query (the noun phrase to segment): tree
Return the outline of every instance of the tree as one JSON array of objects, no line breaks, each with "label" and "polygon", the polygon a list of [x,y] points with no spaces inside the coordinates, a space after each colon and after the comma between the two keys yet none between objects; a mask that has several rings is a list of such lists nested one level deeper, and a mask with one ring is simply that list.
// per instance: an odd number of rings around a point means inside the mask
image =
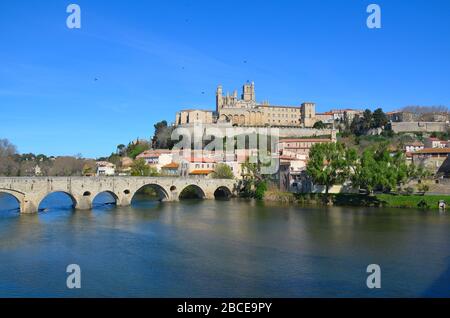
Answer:
[{"label": "tree", "polygon": [[326,127],[326,126],[322,121],[318,121],[314,123],[313,128],[315,129],[319,129],[319,130],[327,128]]},{"label": "tree", "polygon": [[81,176],[83,171],[83,167],[85,163],[85,160],[81,158],[77,158],[68,156],[64,156],[60,157],[56,157],[48,172],[50,176]]},{"label": "tree", "polygon": [[14,159],[17,154],[17,148],[6,139],[0,139],[0,176],[16,176],[19,174],[20,168],[19,164]]},{"label": "tree", "polygon": [[404,154],[400,152],[391,153],[388,148],[389,144],[387,143],[383,143],[366,149],[363,153],[359,161],[355,166],[354,174],[352,176],[352,182],[354,186],[357,186],[371,193],[375,190],[386,192],[388,192],[406,182],[411,172],[410,172],[405,160]]},{"label": "tree", "polygon": [[264,198],[265,192],[266,192],[268,188],[267,186],[267,182],[265,181],[259,181],[256,185],[256,187],[254,195],[255,199],[259,200],[263,200]]},{"label": "tree", "polygon": [[214,172],[212,176],[217,179],[234,179],[234,175],[232,170],[228,165],[223,163],[218,163],[220,164],[217,164]]},{"label": "tree", "polygon": [[133,159],[135,159],[137,156],[145,151],[150,149],[150,143],[146,141],[140,140],[136,140],[138,141],[129,144],[127,148],[127,150],[128,156],[132,158]]},{"label": "tree", "polygon": [[385,127],[388,123],[388,119],[386,115],[380,107],[373,112],[372,118],[373,116],[372,124],[372,128],[376,128]]},{"label": "tree", "polygon": [[131,175],[134,176],[157,176],[158,174],[156,168],[149,166],[145,160],[141,158],[142,159],[135,160],[131,166]]},{"label": "tree", "polygon": [[0,157],[6,157],[10,156],[10,157],[14,156],[17,152],[17,150],[16,146],[11,143],[10,143],[8,139],[0,139]]},{"label": "tree", "polygon": [[155,130],[153,139],[152,140],[152,145],[153,149],[169,149],[173,148],[175,142],[171,140],[172,133],[174,128],[168,126],[167,121],[164,120],[154,125]]},{"label": "tree", "polygon": [[368,109],[366,109],[363,114],[362,121],[362,128],[364,132],[366,132],[371,128],[372,128],[373,115],[371,111]]},{"label": "tree", "polygon": [[326,195],[328,195],[330,189],[333,185],[345,182],[350,174],[351,167],[356,157],[356,152],[353,150],[347,150],[343,143],[319,143],[312,146],[309,156],[309,160],[307,166],[307,171],[315,184],[324,185],[325,187]]},{"label": "tree", "polygon": [[117,153],[118,155],[122,155],[126,149],[126,146],[124,144],[121,144],[117,145]]},{"label": "tree", "polygon": [[94,175],[96,172],[96,166],[95,161],[91,160],[93,161],[87,161],[84,163],[82,172],[83,176],[85,176]]}]

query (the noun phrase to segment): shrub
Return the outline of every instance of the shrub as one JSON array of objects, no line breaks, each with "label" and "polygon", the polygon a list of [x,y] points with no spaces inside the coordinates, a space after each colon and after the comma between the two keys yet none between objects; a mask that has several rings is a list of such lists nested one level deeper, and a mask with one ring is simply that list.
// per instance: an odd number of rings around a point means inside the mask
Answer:
[{"label": "shrub", "polygon": [[254,195],[257,200],[262,200],[264,197],[264,195],[267,190],[267,183],[264,181],[259,181],[256,186],[255,193]]},{"label": "shrub", "polygon": [[213,178],[218,179],[233,179],[234,177],[233,171],[231,169],[228,165],[221,163],[217,165],[213,174]]},{"label": "shrub", "polygon": [[430,209],[430,207],[428,203],[423,199],[417,204],[418,208],[423,209]]}]

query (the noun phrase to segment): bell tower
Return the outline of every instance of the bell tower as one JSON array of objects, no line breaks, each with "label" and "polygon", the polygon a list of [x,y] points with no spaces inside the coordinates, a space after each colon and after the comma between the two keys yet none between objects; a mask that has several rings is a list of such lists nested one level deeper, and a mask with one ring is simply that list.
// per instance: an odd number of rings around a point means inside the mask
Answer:
[{"label": "bell tower", "polygon": [[220,84],[217,88],[216,93],[216,111],[219,112],[223,107],[223,90],[221,85]]},{"label": "bell tower", "polygon": [[242,100],[246,102],[252,101],[256,101],[255,92],[255,86],[253,81],[251,84],[249,83],[244,84],[243,89]]}]

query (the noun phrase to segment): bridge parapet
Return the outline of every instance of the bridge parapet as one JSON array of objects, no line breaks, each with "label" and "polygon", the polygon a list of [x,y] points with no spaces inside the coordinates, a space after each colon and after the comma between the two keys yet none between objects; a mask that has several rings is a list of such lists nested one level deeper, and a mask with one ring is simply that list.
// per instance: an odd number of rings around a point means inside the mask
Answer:
[{"label": "bridge parapet", "polygon": [[148,177],[11,177],[0,177],[0,191],[14,196],[18,201],[20,205],[20,209],[22,213],[34,213],[38,211],[40,202],[48,195],[55,192],[63,192],[68,194],[72,199],[76,208],[82,210],[86,210],[91,209],[94,198],[99,194],[105,192],[110,193],[116,200],[117,206],[125,206],[130,205],[133,197],[143,186],[151,186],[156,189],[159,194],[162,201],[177,201],[183,189],[189,186],[195,186],[205,199],[213,199],[215,191],[219,188],[224,188],[229,190],[234,195],[236,180],[222,179],[194,178]]}]

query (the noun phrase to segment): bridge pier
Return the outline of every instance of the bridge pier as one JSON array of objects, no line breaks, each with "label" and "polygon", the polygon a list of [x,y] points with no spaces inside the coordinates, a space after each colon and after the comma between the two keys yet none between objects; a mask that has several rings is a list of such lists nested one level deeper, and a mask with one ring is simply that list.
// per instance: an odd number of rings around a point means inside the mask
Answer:
[{"label": "bridge pier", "polygon": [[74,197],[74,198],[76,201],[75,205],[75,209],[80,210],[91,210],[92,208],[92,200],[90,197],[86,196],[83,196],[79,197]]},{"label": "bridge pier", "polygon": [[123,207],[130,206],[131,204],[131,198],[128,196],[123,196],[116,199],[116,205],[119,206]]},{"label": "bridge pier", "polygon": [[20,213],[27,214],[33,214],[38,212],[38,208],[39,202],[38,203],[36,199],[35,201],[24,198],[20,204]]}]

